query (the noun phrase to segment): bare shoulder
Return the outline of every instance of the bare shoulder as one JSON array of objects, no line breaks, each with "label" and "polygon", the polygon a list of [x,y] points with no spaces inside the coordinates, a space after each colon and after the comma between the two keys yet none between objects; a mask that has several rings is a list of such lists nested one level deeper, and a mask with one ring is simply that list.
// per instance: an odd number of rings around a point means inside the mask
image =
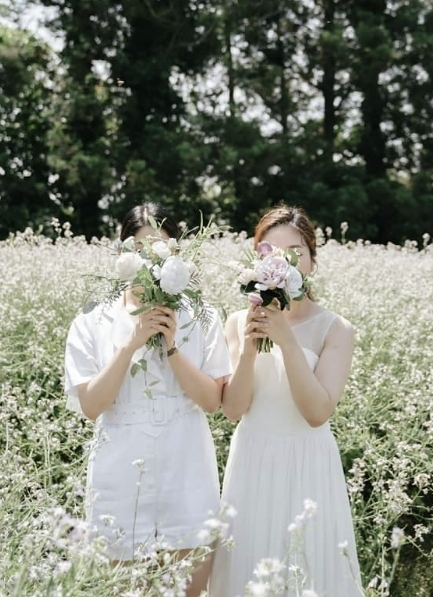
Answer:
[{"label": "bare shoulder", "polygon": [[355,328],[350,321],[338,314],[333,314],[335,315],[330,326],[326,339],[326,344],[344,343],[345,345],[349,345],[353,344],[355,332]]},{"label": "bare shoulder", "polygon": [[242,310],[241,310],[231,313],[228,317],[225,324],[226,329],[229,330],[237,329],[239,322],[246,318],[247,310],[246,309]]},{"label": "bare shoulder", "polygon": [[225,324],[225,332],[228,342],[239,339],[239,327],[242,320],[245,320],[247,312],[246,309],[231,313],[228,317]]}]

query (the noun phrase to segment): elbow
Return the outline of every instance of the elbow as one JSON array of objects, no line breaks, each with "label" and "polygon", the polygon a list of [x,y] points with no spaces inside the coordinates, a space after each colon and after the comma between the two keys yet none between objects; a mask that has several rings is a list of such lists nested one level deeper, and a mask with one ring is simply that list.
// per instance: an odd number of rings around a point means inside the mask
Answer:
[{"label": "elbow", "polygon": [[222,411],[225,417],[231,421],[236,422],[241,419],[242,415],[243,417],[244,412],[240,412],[239,410],[234,408],[228,404],[223,402],[225,401],[223,399],[222,406]]},{"label": "elbow", "polygon": [[332,415],[335,409],[335,405],[332,404],[329,398],[329,402],[322,408],[304,415],[304,417],[311,428],[316,428],[320,427],[326,423]]},{"label": "elbow", "polygon": [[222,400],[222,389],[218,388],[218,392],[213,396],[211,398],[207,397],[207,401],[206,399],[199,400],[201,401],[198,403],[202,405],[202,409],[208,414],[213,414],[218,411],[221,406]]},{"label": "elbow", "polygon": [[209,393],[206,399],[199,400],[204,411],[209,414],[214,414],[221,407],[223,394],[223,390],[224,384],[216,379],[213,387]]},{"label": "elbow", "polygon": [[245,413],[249,410],[251,403],[252,397],[243,396],[239,397],[238,393],[233,391],[229,384],[225,384],[222,399],[222,411],[226,418],[233,422],[240,420]]},{"label": "elbow", "polygon": [[81,403],[81,408],[84,415],[87,419],[95,422],[100,413],[98,413],[92,409]]},{"label": "elbow", "polygon": [[81,408],[83,414],[87,419],[92,421],[96,421],[97,417],[102,413],[98,411],[97,411],[91,403],[89,405],[89,401],[84,397],[79,395],[79,400]]},{"label": "elbow", "polygon": [[317,428],[322,426],[328,421],[331,416],[334,409],[324,408],[326,409],[321,409],[303,415],[308,424],[313,428]]},{"label": "elbow", "polygon": [[223,408],[222,410],[224,415],[228,419],[232,422],[236,422],[240,420],[242,416],[242,414],[236,413],[234,413]]},{"label": "elbow", "polygon": [[207,414],[213,414],[218,411],[219,407],[220,409],[221,402],[217,402],[219,403],[212,403],[206,406],[204,409]]},{"label": "elbow", "polygon": [[327,422],[328,418],[313,416],[306,418],[307,423],[313,428],[317,428],[321,426]]}]

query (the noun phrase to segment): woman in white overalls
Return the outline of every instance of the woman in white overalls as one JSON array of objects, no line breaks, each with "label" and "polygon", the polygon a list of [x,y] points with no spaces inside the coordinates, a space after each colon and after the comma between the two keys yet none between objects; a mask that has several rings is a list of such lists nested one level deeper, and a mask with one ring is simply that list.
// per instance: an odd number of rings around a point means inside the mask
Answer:
[{"label": "woman in white overalls", "polygon": [[[185,324],[191,322],[192,313],[173,311],[163,306],[137,316],[129,314],[138,307],[138,299],[129,289],[109,307],[100,305],[89,312],[81,312],[72,323],[67,337],[65,360],[65,388],[70,405],[79,407],[86,417],[96,421],[94,447],[90,455],[87,485],[86,512],[93,534],[106,536],[109,553],[113,560],[128,561],[145,557],[147,551],[162,544],[182,556],[200,545],[200,531],[210,513],[219,511],[219,486],[215,450],[205,413],[217,410],[221,403],[223,382],[230,370],[228,353],[219,317],[214,309],[210,307],[211,323],[205,332],[199,322],[189,328],[185,339]],[[133,208],[122,223],[121,241],[134,235],[138,251],[142,237],[156,234],[149,222],[149,215],[161,225],[160,233],[164,238],[177,237],[177,224],[157,204],[147,204]],[[206,585],[210,562],[198,566],[188,589],[188,597],[199,595]],[[149,338],[159,333],[163,334],[167,351],[162,359],[156,349],[145,348]],[[131,366],[142,358],[146,359],[147,371],[131,376]],[[143,392],[151,387],[151,397]]]}]

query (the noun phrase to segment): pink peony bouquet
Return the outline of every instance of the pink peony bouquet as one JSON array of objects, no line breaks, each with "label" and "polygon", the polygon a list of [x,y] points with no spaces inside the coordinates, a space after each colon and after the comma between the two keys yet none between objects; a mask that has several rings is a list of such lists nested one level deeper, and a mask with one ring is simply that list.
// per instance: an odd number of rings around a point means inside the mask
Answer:
[{"label": "pink peony bouquet", "polygon": [[[268,306],[275,297],[278,301],[281,309],[290,309],[291,300],[302,300],[311,284],[309,278],[298,269],[298,254],[295,249],[288,249],[284,250],[273,246],[267,242],[259,242],[256,250],[247,251],[246,258],[242,263],[243,267],[238,278],[240,284],[241,292],[247,296],[250,304]],[[257,346],[259,352],[269,352],[273,344],[269,338],[258,339]]]}]

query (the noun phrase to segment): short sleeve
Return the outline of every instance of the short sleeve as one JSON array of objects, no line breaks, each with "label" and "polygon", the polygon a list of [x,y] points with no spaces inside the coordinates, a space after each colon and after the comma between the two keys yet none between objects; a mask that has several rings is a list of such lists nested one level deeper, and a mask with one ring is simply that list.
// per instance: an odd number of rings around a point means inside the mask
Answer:
[{"label": "short sleeve", "polygon": [[211,316],[211,322],[205,333],[205,339],[203,359],[201,370],[214,379],[230,376],[231,372],[231,368],[228,348],[223,329],[220,317],[214,308],[209,308]]},{"label": "short sleeve", "polygon": [[81,384],[89,382],[98,372],[95,355],[95,350],[93,338],[89,324],[89,317],[82,313],[80,313],[73,322],[69,330],[66,342],[65,353],[65,392],[68,398],[67,403],[67,408],[82,413],[77,392],[77,386]]}]

